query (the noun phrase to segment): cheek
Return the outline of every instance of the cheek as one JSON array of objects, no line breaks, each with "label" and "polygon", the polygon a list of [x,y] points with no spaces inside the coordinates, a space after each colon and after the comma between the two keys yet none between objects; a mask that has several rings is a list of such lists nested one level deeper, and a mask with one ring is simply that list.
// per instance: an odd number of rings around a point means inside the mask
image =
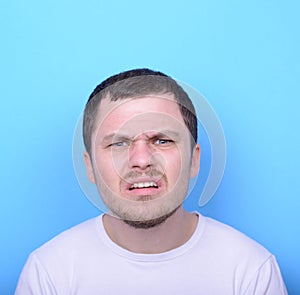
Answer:
[{"label": "cheek", "polygon": [[178,154],[173,157],[172,161],[171,166],[173,177],[176,177],[178,181],[178,179],[189,178],[191,163],[190,155],[190,151],[184,150],[186,149],[180,149],[182,150],[178,150]]},{"label": "cheek", "polygon": [[123,152],[122,153],[118,153],[111,151],[99,151],[97,154],[95,166],[96,172],[100,180],[104,181],[107,185],[112,186],[118,182],[118,179],[122,178],[122,171],[123,171],[126,164],[127,158],[127,153]]},{"label": "cheek", "polygon": [[178,151],[180,150],[177,150],[172,153],[165,156],[165,166],[166,174],[168,174],[169,180],[173,179],[173,182],[177,180],[180,176],[184,168],[183,166],[184,159],[182,158],[182,154]]},{"label": "cheek", "polygon": [[115,170],[114,167],[111,157],[105,153],[98,153],[96,160],[95,167],[97,175],[102,179],[107,180],[111,179],[112,175],[113,175]]}]

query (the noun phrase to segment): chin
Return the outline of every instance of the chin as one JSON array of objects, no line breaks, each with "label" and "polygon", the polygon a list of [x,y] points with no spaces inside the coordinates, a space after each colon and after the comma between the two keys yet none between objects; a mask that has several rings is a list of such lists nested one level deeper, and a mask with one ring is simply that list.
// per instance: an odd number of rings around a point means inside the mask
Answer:
[{"label": "chin", "polygon": [[144,195],[139,201],[135,200],[131,200],[115,195],[109,194],[105,194],[102,196],[107,196],[106,198],[102,198],[107,207],[110,211],[113,216],[122,220],[126,223],[136,228],[151,228],[159,225],[166,221],[170,217],[172,216],[183,203],[186,193],[181,187],[181,191],[178,190],[176,195],[174,191],[163,196],[158,197],[153,199],[153,195],[151,198],[146,198]]},{"label": "chin", "polygon": [[163,223],[170,217],[175,213],[182,204],[183,200],[181,199],[176,199],[165,196],[165,197],[147,201],[128,201],[123,200],[117,204],[116,203],[112,206],[108,206],[113,213],[115,217],[116,217],[122,220],[127,224],[136,228],[152,228],[159,225]]},{"label": "chin", "polygon": [[142,220],[138,221],[123,219],[123,222],[132,227],[138,229],[149,229],[155,227],[156,227],[162,224],[170,217],[176,212],[181,205],[180,205],[172,211],[159,217],[154,218],[146,220]]}]

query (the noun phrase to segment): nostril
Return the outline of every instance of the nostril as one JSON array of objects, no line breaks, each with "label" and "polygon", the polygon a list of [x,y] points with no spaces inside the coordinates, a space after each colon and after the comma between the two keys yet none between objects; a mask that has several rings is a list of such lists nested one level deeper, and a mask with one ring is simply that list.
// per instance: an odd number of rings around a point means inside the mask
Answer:
[{"label": "nostril", "polygon": [[134,143],[129,150],[128,158],[129,165],[133,168],[138,168],[145,169],[151,166],[152,151],[151,150],[147,144],[147,143],[140,141]]}]

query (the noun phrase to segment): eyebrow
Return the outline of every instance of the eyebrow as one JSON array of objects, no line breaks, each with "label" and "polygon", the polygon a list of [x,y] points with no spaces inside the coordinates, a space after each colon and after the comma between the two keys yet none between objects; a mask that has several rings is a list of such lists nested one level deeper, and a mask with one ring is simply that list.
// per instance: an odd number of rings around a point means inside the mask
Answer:
[{"label": "eyebrow", "polygon": [[[153,135],[149,136],[149,138],[162,137],[167,136],[174,139],[178,140],[181,138],[180,134],[176,131],[165,129],[167,130],[151,131],[147,131],[153,133]],[[121,140],[127,140],[132,139],[132,136],[127,135],[129,134],[113,132],[104,136],[101,140],[102,143],[112,142],[112,139]]]},{"label": "eyebrow", "polygon": [[113,132],[114,133],[111,133],[107,135],[104,136],[101,140],[101,142],[111,142],[113,138],[115,138],[119,140],[120,139],[128,139],[131,137],[125,134],[121,134]]},{"label": "eyebrow", "polygon": [[179,132],[171,130],[167,130],[167,129],[165,130],[156,131],[152,132],[154,133],[153,137],[162,137],[166,136],[170,137],[174,139],[179,139],[181,137],[179,133]]}]

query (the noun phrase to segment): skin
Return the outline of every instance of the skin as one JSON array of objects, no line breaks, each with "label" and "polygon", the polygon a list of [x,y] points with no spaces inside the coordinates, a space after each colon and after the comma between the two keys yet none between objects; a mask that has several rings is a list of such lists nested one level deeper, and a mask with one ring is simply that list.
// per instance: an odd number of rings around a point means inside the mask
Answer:
[{"label": "skin", "polygon": [[[171,95],[154,95],[131,99],[124,99],[113,102],[106,98],[100,102],[96,124],[97,128],[92,136],[92,156],[85,152],[84,157],[88,175],[91,182],[95,183],[104,202],[110,210],[109,214],[105,214],[103,218],[105,229],[112,240],[122,247],[131,251],[141,253],[158,253],[173,249],[185,243],[192,235],[197,225],[197,216],[184,210],[182,206],[183,201],[187,194],[189,178],[196,176],[199,170],[200,154],[200,148],[197,143],[191,150],[191,137],[182,117],[178,106]],[[141,224],[145,226],[136,226]],[[127,220],[126,224],[123,220]]]}]

